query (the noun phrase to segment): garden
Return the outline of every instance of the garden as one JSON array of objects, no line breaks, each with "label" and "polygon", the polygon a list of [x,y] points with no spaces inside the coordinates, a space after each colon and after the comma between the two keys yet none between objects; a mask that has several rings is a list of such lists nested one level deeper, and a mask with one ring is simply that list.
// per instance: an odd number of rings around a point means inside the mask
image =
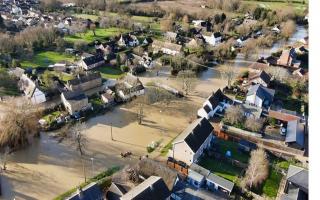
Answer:
[{"label": "garden", "polygon": [[107,79],[117,79],[122,77],[126,74],[122,72],[119,67],[108,65],[104,65],[106,66],[102,66],[98,68],[97,67],[97,72],[98,70],[101,74],[102,78]]},{"label": "garden", "polygon": [[70,62],[74,62],[75,57],[70,55],[68,55],[61,53],[53,51],[44,51],[37,53],[30,59],[21,61],[20,65],[24,68],[32,67],[33,68],[41,66],[42,67],[46,67],[51,64],[55,64],[56,63],[65,61]]}]

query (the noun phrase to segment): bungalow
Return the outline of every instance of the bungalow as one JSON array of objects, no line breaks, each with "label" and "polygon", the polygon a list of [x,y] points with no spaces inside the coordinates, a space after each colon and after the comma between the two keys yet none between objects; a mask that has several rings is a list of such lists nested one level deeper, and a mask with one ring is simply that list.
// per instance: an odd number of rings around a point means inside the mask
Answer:
[{"label": "bungalow", "polygon": [[102,81],[101,74],[98,72],[86,72],[83,74],[78,74],[74,79],[67,81],[66,86],[69,90],[74,91],[80,90],[85,91],[89,90],[90,89],[99,87],[102,85]]},{"label": "bungalow", "polygon": [[199,158],[202,154],[204,150],[209,148],[214,137],[213,134],[214,128],[206,118],[200,118],[191,123],[172,143],[172,150],[170,150],[170,156],[177,160],[184,162],[188,165],[190,165],[195,162],[197,162]]},{"label": "bungalow", "polygon": [[61,99],[64,106],[69,113],[70,114],[72,115],[82,110],[88,109],[91,105],[88,101],[88,100],[87,96],[83,93],[79,91],[69,91],[61,93]]},{"label": "bungalow", "polygon": [[289,67],[299,68],[301,62],[297,60],[297,53],[294,47],[289,50],[283,50],[281,55],[279,59],[277,60],[277,64],[280,65],[284,66]]},{"label": "bungalow", "polygon": [[104,57],[100,54],[96,54],[98,55],[95,55],[84,58],[81,60],[79,65],[85,70],[89,70],[100,66],[104,64],[105,62]]},{"label": "bungalow", "polygon": [[44,92],[38,87],[37,83],[32,80],[25,74],[23,74],[20,78],[19,84],[20,86],[20,90],[23,91],[26,96],[30,99],[33,104],[39,104],[45,102],[46,102],[46,96]]},{"label": "bungalow", "polygon": [[251,84],[260,84],[265,87],[268,87],[269,84],[271,79],[270,75],[263,70],[258,73],[253,73],[249,74],[248,81]]},{"label": "bungalow", "polygon": [[102,190],[101,190],[99,185],[95,182],[93,182],[82,188],[80,188],[74,193],[69,197],[66,198],[66,200],[101,200],[105,199]]},{"label": "bungalow", "polygon": [[203,107],[199,109],[197,114],[199,118],[200,117],[203,117],[207,119],[211,118],[212,117],[216,114],[217,111],[221,112],[231,104],[232,104],[232,100],[230,99],[226,96],[223,93],[219,88],[215,93],[214,93],[203,103]]},{"label": "bungalow", "polygon": [[234,183],[219,176],[214,174],[215,173],[210,173],[206,178],[206,184],[208,189],[212,191],[219,191],[224,193],[225,194],[230,195],[233,189],[235,184]]},{"label": "bungalow", "polygon": [[133,97],[142,95],[146,92],[145,91],[144,87],[141,81],[136,77],[132,75],[128,74],[123,80],[122,83],[118,84],[118,85],[116,88],[117,93],[120,98],[124,101],[126,101],[132,98]]},{"label": "bungalow", "polygon": [[270,106],[273,100],[275,92],[275,90],[271,89],[265,87],[260,84],[257,84],[249,87],[246,97],[246,103],[260,107],[260,108],[265,107],[267,107],[266,108]]},{"label": "bungalow", "polygon": [[188,176],[187,181],[192,185],[197,188],[200,188],[204,186],[205,184],[206,177],[210,174],[210,171],[194,163],[192,163],[188,169]]},{"label": "bungalow", "polygon": [[150,177],[137,186],[132,189],[119,198],[121,199],[119,200],[140,200],[144,199],[153,200],[169,200],[170,198],[170,192],[167,186],[162,178],[157,176],[150,176]]},{"label": "bungalow", "polygon": [[292,165],[290,165],[288,171],[285,184],[284,193],[281,197],[281,200],[308,200],[308,194],[309,190],[308,183],[308,171],[305,169]]},{"label": "bungalow", "polygon": [[213,46],[214,46],[221,43],[222,37],[221,33],[219,32],[215,32],[208,36],[207,35],[203,35],[204,38],[206,42],[207,43]]},{"label": "bungalow", "polygon": [[182,46],[180,45],[168,42],[163,42],[158,40],[154,40],[152,44],[152,46],[154,53],[159,53],[157,52],[162,51],[164,54],[173,55],[173,56],[178,55],[180,54],[182,50]]}]

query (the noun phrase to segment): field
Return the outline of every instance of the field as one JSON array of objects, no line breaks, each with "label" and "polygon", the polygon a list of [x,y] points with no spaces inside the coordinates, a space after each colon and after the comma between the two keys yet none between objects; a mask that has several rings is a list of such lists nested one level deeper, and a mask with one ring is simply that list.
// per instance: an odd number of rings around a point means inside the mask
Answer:
[{"label": "field", "polygon": [[205,168],[209,170],[215,174],[231,181],[235,182],[237,179],[237,177],[241,175],[241,173],[242,169],[229,163],[227,163],[221,160],[217,160],[210,158],[203,158],[200,162],[199,164]]},{"label": "field", "polygon": [[105,66],[97,68],[97,72],[98,70],[101,74],[102,78],[107,79],[116,79],[121,77],[125,75],[119,68],[110,66]]},{"label": "field", "polygon": [[[245,0],[244,3],[251,4],[258,4],[259,6],[271,9],[280,9],[286,7],[291,7],[298,13],[303,13],[303,11],[307,8],[308,4],[308,0],[295,0],[291,2],[293,3],[287,3],[287,1],[285,0],[271,0],[273,1],[267,0]],[[302,3],[305,2],[305,4]]]},{"label": "field", "polygon": [[74,14],[71,16],[77,17],[75,18],[86,19],[92,19],[90,20],[94,21],[98,20],[99,16],[97,15],[83,14]]},{"label": "field", "polygon": [[84,33],[78,33],[74,35],[69,35],[63,38],[68,42],[69,42],[73,43],[77,41],[83,41],[88,43],[97,40],[105,40],[107,36],[108,37],[116,36],[122,33],[125,33],[129,31],[128,29],[114,28],[97,28],[95,31],[96,35],[93,34],[93,31],[88,31]]},{"label": "field", "polygon": [[33,56],[33,58],[29,60],[25,60],[21,62],[21,65],[23,68],[32,67],[32,68],[40,66],[42,67],[46,67],[51,64],[64,61],[72,62],[74,61],[74,57],[60,53],[52,51],[42,51],[44,52],[37,53],[37,54]]}]

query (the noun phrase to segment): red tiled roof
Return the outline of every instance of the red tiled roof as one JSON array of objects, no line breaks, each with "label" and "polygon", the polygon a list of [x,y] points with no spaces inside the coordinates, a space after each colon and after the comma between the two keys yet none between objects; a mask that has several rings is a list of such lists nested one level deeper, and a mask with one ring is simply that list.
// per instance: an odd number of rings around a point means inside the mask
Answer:
[{"label": "red tiled roof", "polygon": [[300,118],[297,116],[281,112],[270,110],[269,111],[269,117],[277,119],[283,121],[287,122],[295,120],[297,120]]}]

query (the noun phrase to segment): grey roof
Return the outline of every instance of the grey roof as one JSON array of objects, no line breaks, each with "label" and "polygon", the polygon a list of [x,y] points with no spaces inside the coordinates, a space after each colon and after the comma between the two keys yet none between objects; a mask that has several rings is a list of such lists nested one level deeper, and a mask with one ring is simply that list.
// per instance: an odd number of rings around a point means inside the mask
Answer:
[{"label": "grey roof", "polygon": [[212,173],[211,172],[207,178],[207,181],[213,182],[214,183],[229,191],[230,193],[233,189],[234,185],[234,183],[221,177],[216,175]]},{"label": "grey roof", "polygon": [[300,167],[294,166],[295,165],[290,165],[288,170],[287,177],[287,181],[289,181],[293,183],[305,192],[308,193],[308,171]]},{"label": "grey roof", "polygon": [[161,177],[154,176],[150,176],[150,177],[137,186],[132,189],[127,193],[120,198],[123,200],[146,200],[144,199],[153,200],[164,200],[170,196],[170,191]]},{"label": "grey roof", "polygon": [[66,100],[76,101],[84,99],[88,98],[87,97],[83,92],[79,91],[66,91],[68,92],[64,92],[62,93]]},{"label": "grey roof", "polygon": [[268,74],[263,70],[259,73],[249,77],[250,82],[251,81],[257,78],[261,78],[266,84],[269,84],[271,79],[270,75]]},{"label": "grey roof", "polygon": [[275,90],[271,89],[265,87],[260,84],[255,84],[257,85],[250,86],[250,88],[248,90],[247,96],[254,95],[254,94],[258,96],[260,98],[264,100],[267,99],[271,102],[273,99],[275,92]]},{"label": "grey roof", "polygon": [[189,170],[188,173],[188,178],[196,181],[200,183],[200,181],[201,183],[204,179],[206,177],[201,174],[195,171],[191,170]]},{"label": "grey roof", "polygon": [[197,165],[199,164],[193,163],[192,163],[189,168],[189,170],[195,171],[196,172],[206,177],[207,176],[210,174],[210,171],[201,166]]},{"label": "grey roof", "polygon": [[100,188],[95,181],[82,189],[82,192],[80,196],[78,193],[79,192],[76,192],[71,196],[65,199],[68,200],[98,200],[103,198],[103,194]]},{"label": "grey roof", "polygon": [[88,66],[99,62],[104,61],[104,57],[102,55],[98,54],[96,55],[84,58],[83,60],[86,65]]},{"label": "grey roof", "polygon": [[294,142],[298,144],[299,146],[304,147],[304,125],[297,120],[292,120],[287,123],[287,131],[285,141],[286,143],[290,143]]},{"label": "grey roof", "polygon": [[177,137],[173,143],[182,142],[180,141],[185,141],[194,153],[198,151],[198,150],[204,142],[209,136],[212,132],[214,128],[206,118],[200,118],[196,120],[191,124]]}]

